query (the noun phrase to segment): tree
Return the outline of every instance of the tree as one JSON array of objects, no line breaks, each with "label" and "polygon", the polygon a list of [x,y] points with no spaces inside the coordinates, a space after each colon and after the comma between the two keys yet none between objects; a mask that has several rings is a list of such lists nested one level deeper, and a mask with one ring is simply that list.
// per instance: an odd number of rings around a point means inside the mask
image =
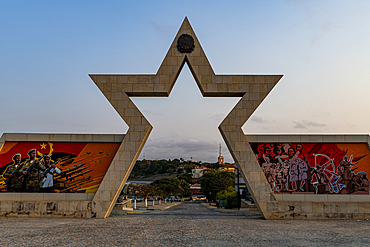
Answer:
[{"label": "tree", "polygon": [[188,182],[184,180],[180,179],[175,179],[177,184],[177,191],[181,194],[182,198],[187,197],[185,196],[190,196],[190,186]]},{"label": "tree", "polygon": [[174,179],[170,178],[166,178],[155,181],[154,183],[157,187],[160,192],[164,197],[168,197],[172,195],[176,194],[177,190],[176,185]]},{"label": "tree", "polygon": [[153,183],[157,186],[157,187],[163,196],[167,197],[176,195],[180,195],[183,197],[189,195],[190,187],[189,183],[183,179],[174,178],[163,178],[165,179],[158,180]]},{"label": "tree", "polygon": [[159,193],[165,198],[170,196],[171,194],[170,192],[172,191],[170,187],[169,189],[170,185],[169,178],[165,178],[163,179],[162,179],[154,181],[154,183],[157,188]]},{"label": "tree", "polygon": [[195,168],[195,164],[194,164],[190,162],[186,162],[185,167],[184,167],[186,172],[188,173],[192,172],[190,171]]},{"label": "tree", "polygon": [[231,186],[234,186],[235,182],[235,176],[233,172],[225,171],[210,171],[212,172],[205,173],[200,180],[201,188],[202,193],[206,196],[208,200],[215,201],[217,193]]},{"label": "tree", "polygon": [[218,170],[220,166],[218,162],[214,163],[202,163],[202,165],[208,168],[217,170],[217,168]]},{"label": "tree", "polygon": [[216,198],[220,200],[226,200],[226,206],[225,208],[229,209],[238,207],[237,194],[233,186],[231,186],[224,190],[221,190],[223,191],[217,193]]},{"label": "tree", "polygon": [[175,172],[182,173],[183,167],[185,164],[180,161],[179,159],[170,160],[161,159],[163,160],[137,160],[135,165],[130,176],[130,178],[141,177],[149,177],[158,174],[173,173]]},{"label": "tree", "polygon": [[187,183],[192,184],[193,184],[193,180],[192,175],[191,173],[186,173],[184,174],[183,174],[177,177],[177,179],[186,181]]},{"label": "tree", "polygon": [[140,194],[142,194],[144,196],[145,200],[145,207],[147,207],[147,200],[148,196],[155,193],[156,191],[156,187],[152,184],[141,184],[139,187]]},{"label": "tree", "polygon": [[156,188],[155,185],[151,184],[140,184],[130,183],[128,187],[128,194],[132,196],[135,196],[135,202],[138,195],[142,195],[145,199],[145,207],[147,207],[147,200],[148,196],[153,194],[156,192]]},{"label": "tree", "polygon": [[130,183],[128,186],[127,192],[129,196],[135,196],[136,199],[136,196],[140,193],[139,188],[140,188],[140,184]]}]

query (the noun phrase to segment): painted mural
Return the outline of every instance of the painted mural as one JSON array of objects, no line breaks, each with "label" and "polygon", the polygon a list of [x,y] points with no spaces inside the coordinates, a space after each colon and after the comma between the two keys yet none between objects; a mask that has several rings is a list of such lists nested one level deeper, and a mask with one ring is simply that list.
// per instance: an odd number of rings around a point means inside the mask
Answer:
[{"label": "painted mural", "polygon": [[369,181],[368,174],[370,174],[370,152],[366,143],[329,143],[325,144],[321,143],[250,143],[251,147],[265,175],[268,182],[275,193],[304,193],[327,194],[369,194]]},{"label": "painted mural", "polygon": [[0,150],[0,192],[43,192],[66,193],[95,193],[104,177],[119,147],[120,143],[101,143],[41,142],[5,142]]}]

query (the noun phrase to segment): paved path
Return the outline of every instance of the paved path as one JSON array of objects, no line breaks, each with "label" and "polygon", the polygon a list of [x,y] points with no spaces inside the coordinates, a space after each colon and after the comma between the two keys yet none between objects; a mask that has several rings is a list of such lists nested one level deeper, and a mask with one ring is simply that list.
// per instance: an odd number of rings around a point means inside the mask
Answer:
[{"label": "paved path", "polygon": [[235,213],[222,213],[210,210],[198,203],[187,202],[172,207],[164,211],[152,211],[146,210],[141,213],[122,216],[111,217],[107,219],[48,218],[0,218],[0,241],[3,246],[15,245],[46,246],[366,246],[370,245],[370,221],[350,221],[340,220],[318,221],[306,221],[302,220],[292,221],[267,221],[255,216],[248,217]]}]

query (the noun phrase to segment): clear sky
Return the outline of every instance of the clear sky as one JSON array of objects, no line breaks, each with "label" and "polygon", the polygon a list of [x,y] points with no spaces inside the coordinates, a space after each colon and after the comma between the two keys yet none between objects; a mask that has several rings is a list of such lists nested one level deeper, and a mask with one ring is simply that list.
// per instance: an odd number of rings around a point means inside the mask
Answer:
[{"label": "clear sky", "polygon": [[[216,74],[283,74],[282,79],[243,127],[244,133],[370,133],[370,47],[370,1],[342,1],[338,0],[296,1],[291,0],[251,1],[155,1],[27,1],[1,0],[0,8],[0,133],[19,132],[74,133],[126,133],[127,127],[87,74],[152,74],[156,73],[185,16],[187,16]],[[132,98],[154,128],[144,149],[147,159],[180,158],[216,162],[218,154],[218,145],[223,142],[217,128],[222,120],[237,102],[238,98],[203,98],[188,69],[185,66],[169,98]],[[223,143],[225,161],[233,162]]]}]

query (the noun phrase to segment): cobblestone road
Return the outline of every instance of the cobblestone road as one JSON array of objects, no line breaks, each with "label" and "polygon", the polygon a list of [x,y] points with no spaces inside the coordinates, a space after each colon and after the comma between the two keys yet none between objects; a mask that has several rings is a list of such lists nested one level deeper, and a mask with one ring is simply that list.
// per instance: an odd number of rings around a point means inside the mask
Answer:
[{"label": "cobblestone road", "polygon": [[370,221],[347,221],[343,220],[313,221],[298,220],[294,221],[266,221],[259,217],[246,217],[236,213],[221,213],[213,211],[193,202],[194,203],[184,203],[170,208],[164,211],[146,211],[139,214],[111,217],[107,219],[48,218],[0,218],[0,241],[3,246],[25,245],[34,246],[175,246],[366,246],[370,245],[369,231],[370,227]]}]

